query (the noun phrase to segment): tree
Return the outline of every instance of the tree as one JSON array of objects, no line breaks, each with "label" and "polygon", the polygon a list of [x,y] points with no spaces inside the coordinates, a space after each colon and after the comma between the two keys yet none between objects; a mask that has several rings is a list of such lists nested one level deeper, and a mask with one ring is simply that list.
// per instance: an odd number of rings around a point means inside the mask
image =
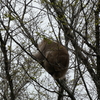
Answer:
[{"label": "tree", "polygon": [[[1,27],[0,25],[0,49],[1,47],[0,56],[1,64],[0,75],[0,87],[1,89],[0,93],[0,97],[4,100],[10,100],[23,99],[29,100],[34,99],[39,100],[43,100],[47,99],[52,100],[59,99],[59,95],[62,96],[63,100],[78,100],[82,99],[89,100],[100,100],[100,0],[61,0],[19,0],[21,1],[15,0],[0,0],[0,9],[1,13],[0,18]],[[37,59],[33,55],[38,49],[37,44],[43,37],[47,37],[53,39],[62,44],[69,50],[70,58],[70,62],[69,69],[66,75],[66,85],[61,82],[56,83],[53,78],[44,70]],[[58,89],[59,85],[65,90],[63,94],[59,94]],[[27,88],[31,83],[33,90],[32,94]],[[47,77],[51,77],[51,79],[49,78]]]}]

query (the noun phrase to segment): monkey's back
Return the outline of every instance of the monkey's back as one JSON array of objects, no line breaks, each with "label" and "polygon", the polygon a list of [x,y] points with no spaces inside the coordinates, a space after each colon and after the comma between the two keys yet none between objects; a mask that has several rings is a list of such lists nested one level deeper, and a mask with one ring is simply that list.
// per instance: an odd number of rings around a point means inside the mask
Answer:
[{"label": "monkey's back", "polygon": [[50,42],[46,44],[44,49],[45,53],[46,54],[44,54],[47,60],[45,60],[44,65],[44,66],[48,66],[45,68],[47,71],[48,72],[56,79],[64,77],[68,68],[69,60],[69,56],[68,52],[65,47],[55,42],[51,42],[53,41]]},{"label": "monkey's back", "polygon": [[45,68],[49,74],[51,74],[55,79],[62,78],[64,77],[68,68],[69,61],[69,57],[68,53],[63,53],[63,51],[61,50],[59,51],[48,51],[46,55],[47,60],[44,61],[44,64]]},{"label": "monkey's back", "polygon": [[43,62],[45,70],[50,74],[56,79],[63,78],[65,75],[68,68],[69,60],[69,56],[68,52],[65,47],[60,44],[55,42],[48,39],[44,40],[39,44],[39,50],[42,52],[37,54],[40,55],[37,57],[41,58],[41,59]]}]

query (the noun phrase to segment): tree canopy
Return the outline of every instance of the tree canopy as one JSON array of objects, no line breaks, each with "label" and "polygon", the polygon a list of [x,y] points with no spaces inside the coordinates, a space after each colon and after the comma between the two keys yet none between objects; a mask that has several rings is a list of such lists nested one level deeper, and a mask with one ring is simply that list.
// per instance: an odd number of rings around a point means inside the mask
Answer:
[{"label": "tree canopy", "polygon": [[[63,100],[58,98],[61,94],[64,100],[100,100],[100,0],[0,0],[0,100]],[[47,73],[39,62],[33,55],[38,51],[38,44],[44,37],[56,41],[65,46],[69,53],[70,61],[69,67],[66,76],[66,85],[60,83],[63,82],[58,82],[53,79],[52,76]],[[64,93],[62,94],[59,93],[59,85],[64,89]]]}]

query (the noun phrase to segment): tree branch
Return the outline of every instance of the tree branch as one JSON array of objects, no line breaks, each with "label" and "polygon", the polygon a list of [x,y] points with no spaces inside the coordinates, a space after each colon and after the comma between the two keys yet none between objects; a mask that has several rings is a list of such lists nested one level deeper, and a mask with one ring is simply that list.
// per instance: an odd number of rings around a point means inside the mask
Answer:
[{"label": "tree branch", "polygon": [[11,93],[10,94],[11,100],[15,100],[15,96],[13,88],[14,88],[13,85],[12,79],[10,74],[9,73],[9,67],[10,69],[9,62],[7,57],[7,53],[5,41],[2,40],[2,37],[0,32],[0,37],[1,47],[2,53],[3,51],[4,61],[5,67],[6,77],[9,83]]}]

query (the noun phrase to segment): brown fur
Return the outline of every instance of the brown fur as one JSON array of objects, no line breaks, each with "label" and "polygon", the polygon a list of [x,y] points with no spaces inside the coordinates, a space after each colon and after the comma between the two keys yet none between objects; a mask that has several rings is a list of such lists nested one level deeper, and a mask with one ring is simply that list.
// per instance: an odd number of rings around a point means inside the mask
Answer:
[{"label": "brown fur", "polygon": [[69,55],[65,47],[58,43],[52,41],[48,39],[45,39],[38,45],[39,51],[35,56],[36,58],[42,62],[43,62],[43,66],[48,73],[52,75],[55,79],[60,79],[65,77],[66,72],[68,68],[69,62]]}]

